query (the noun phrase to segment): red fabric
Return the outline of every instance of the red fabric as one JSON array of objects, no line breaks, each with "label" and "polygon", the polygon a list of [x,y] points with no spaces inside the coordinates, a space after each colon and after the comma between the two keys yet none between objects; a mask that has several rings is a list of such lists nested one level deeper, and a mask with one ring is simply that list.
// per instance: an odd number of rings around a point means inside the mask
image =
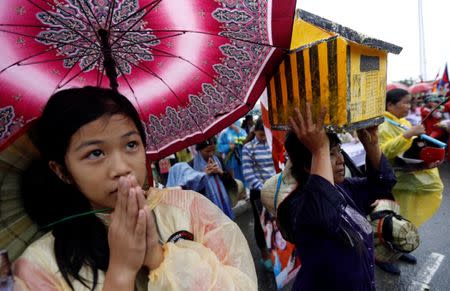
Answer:
[{"label": "red fabric", "polygon": [[422,83],[418,83],[413,85],[408,88],[409,93],[414,94],[418,94],[430,91],[433,89],[433,84],[432,82],[430,83],[424,82]]},{"label": "red fabric", "polygon": [[[275,170],[278,174],[281,170],[279,164],[283,164],[287,161],[285,159],[285,155],[284,142],[286,133],[282,131],[270,130],[272,142],[272,156],[274,163]],[[268,109],[261,102],[262,119],[265,127],[270,129],[271,127],[269,118]]]},{"label": "red fabric", "polygon": [[[0,61],[0,150],[21,134],[28,123],[37,118],[50,95],[57,90],[88,85],[109,87],[109,79],[103,75],[102,50],[97,35],[98,29],[107,27],[111,29],[109,41],[114,59],[117,64],[119,91],[130,99],[139,112],[148,134],[148,156],[152,159],[161,158],[214,135],[248,112],[253,106],[266,86],[266,79],[284,54],[283,48],[289,48],[295,9],[295,0],[259,0],[251,5],[242,0],[225,2],[196,0],[189,1],[169,0],[165,1],[141,0],[115,1],[77,1],[59,0],[60,5],[48,5],[47,1],[1,0],[0,5],[0,16],[2,53]],[[111,23],[106,22],[109,6],[112,2],[116,3]],[[93,11],[97,17],[92,17],[89,11]],[[89,7],[76,7],[81,3]],[[138,13],[144,7],[146,13]]]},{"label": "red fabric", "polygon": [[[427,135],[431,136],[431,137],[439,139],[441,137],[445,135],[445,131],[435,126],[435,125],[441,120],[432,116],[429,116],[423,123]],[[422,107],[421,110],[421,114],[422,120],[426,117],[428,116],[431,111],[432,110],[426,107]]]},{"label": "red fabric", "polygon": [[450,101],[446,103],[445,103],[443,111],[444,112],[450,113]]},{"label": "red fabric", "polygon": [[408,86],[405,85],[401,83],[391,83],[386,85],[386,91],[389,91],[395,89],[401,89],[408,90]]},{"label": "red fabric", "polygon": [[446,64],[443,75],[442,80],[443,83],[445,84],[449,83],[449,78],[448,73],[447,64]]}]

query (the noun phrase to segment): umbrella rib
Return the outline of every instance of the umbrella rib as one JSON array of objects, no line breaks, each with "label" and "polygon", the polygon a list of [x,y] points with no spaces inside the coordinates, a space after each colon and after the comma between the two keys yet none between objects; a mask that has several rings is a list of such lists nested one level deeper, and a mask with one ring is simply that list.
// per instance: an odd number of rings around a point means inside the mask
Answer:
[{"label": "umbrella rib", "polygon": [[60,23],[66,28],[74,32],[92,44],[98,47],[99,47],[97,43],[94,42],[90,39],[85,36],[75,29],[72,28],[66,24],[57,17],[52,14],[46,10],[35,3],[34,4],[33,0],[26,0],[29,2],[40,10],[48,15],[53,18]]},{"label": "umbrella rib", "polygon": [[[69,15],[73,17],[87,25],[89,24],[85,21],[86,20],[81,19],[75,15],[68,11],[62,8],[63,7],[64,7],[63,5],[59,3],[60,4],[56,4],[56,8],[57,8],[63,11]],[[55,6],[55,4],[50,2],[46,0],[43,0],[43,2],[44,2],[50,6]],[[39,7],[42,11],[46,12],[45,10]]]},{"label": "umbrella rib", "polygon": [[10,31],[2,29],[0,29],[0,32],[3,32],[25,37],[37,40],[44,40],[46,41],[64,45],[72,45],[79,48],[90,49],[99,50],[96,48],[88,47],[77,45],[73,45],[77,42],[76,41],[70,42],[62,42],[57,40],[45,38],[46,37],[42,37],[16,32]]},{"label": "umbrella rib", "polygon": [[[98,25],[99,28],[103,28],[102,27],[98,19],[92,9],[92,8],[86,0],[84,0],[85,3],[94,19]],[[87,18],[90,24],[94,31],[96,31],[94,26],[88,17]],[[80,3],[80,7],[84,10],[82,11],[85,12],[86,17],[87,15],[87,14],[82,7],[80,0],[76,0]],[[97,33],[96,34],[97,36]]]},{"label": "umbrella rib", "polygon": [[2,228],[8,230],[8,231],[14,238],[19,240],[20,241],[26,246],[28,246],[27,242],[12,230],[4,220],[2,219],[0,222],[0,224],[4,227]]},{"label": "umbrella rib", "polygon": [[[139,55],[142,54],[142,53],[126,51],[118,50],[114,50],[114,53],[131,54],[135,55]],[[176,57],[174,57],[169,55],[155,54],[151,54],[152,56],[159,57],[178,58]]]},{"label": "umbrella rib", "polygon": [[78,57],[77,61],[73,64],[61,79],[58,83],[53,91],[52,95],[53,94],[57,91],[55,90],[57,90],[63,87],[62,85],[61,87],[61,85],[66,77],[68,76],[75,66],[79,61],[81,58],[82,57]]},{"label": "umbrella rib", "polygon": [[185,34],[183,33],[178,33],[176,34],[167,36],[159,38],[155,38],[148,41],[136,42],[132,42],[129,44],[120,46],[116,46],[112,47],[113,49],[129,47],[130,46],[136,45],[143,44],[155,41],[156,40],[161,40],[178,36]]},{"label": "umbrella rib", "polygon": [[115,8],[115,4],[116,0],[111,0],[110,5],[108,9],[108,12],[106,22],[106,30],[109,31],[111,30],[112,19],[113,17],[113,12]]},{"label": "umbrella rib", "polygon": [[31,55],[16,62],[8,66],[1,70],[0,69],[0,74],[7,70],[8,69],[14,66],[18,65],[22,62],[27,60],[33,58],[51,51],[56,50],[63,46],[64,45],[58,45],[60,46],[48,48],[38,53]]},{"label": "umbrella rib", "polygon": [[87,65],[83,68],[81,68],[81,71],[77,73],[77,74],[73,76],[62,85],[59,87],[61,88],[68,84],[69,83],[74,79],[80,75],[82,73],[84,73],[84,71],[96,62],[102,57],[100,56],[92,62]]},{"label": "umbrella rib", "polygon": [[[155,8],[162,0],[154,0],[136,11],[112,26],[109,28],[113,28],[117,26],[138,14],[149,7],[152,6],[149,11],[148,11],[135,23],[130,27],[130,29],[138,22]],[[156,4],[154,3],[157,2]]]},{"label": "umbrella rib", "polygon": [[274,48],[288,51],[290,50],[283,47],[276,46],[269,44],[253,41],[242,39],[234,37],[226,36],[215,33],[198,31],[184,31],[187,33],[199,34],[203,34],[208,35],[215,36],[232,40],[244,42],[257,45]]},{"label": "umbrella rib", "polygon": [[[97,70],[97,87],[100,87],[103,79],[105,68],[103,67],[101,71],[99,70]],[[98,64],[100,68],[101,63],[101,59],[98,59]]]},{"label": "umbrella rib", "polygon": [[144,13],[144,15],[137,20],[130,26],[129,25],[128,29],[124,32],[112,42],[111,46],[112,46],[117,42],[123,38],[123,36],[137,24],[159,4],[162,0],[157,0],[155,1],[150,3],[146,5],[141,9],[140,9],[134,13],[133,13],[129,16],[118,23],[115,24],[112,28],[116,27],[116,26],[126,20],[135,15],[146,8],[153,4],[154,2],[158,2],[156,4],[155,3],[151,9],[150,7],[150,10]]},{"label": "umbrella rib", "polygon": [[10,27],[17,27],[21,28],[25,27],[36,28],[54,28],[51,26],[43,24],[39,25],[33,24],[18,24],[2,23],[1,25],[0,23],[0,28],[1,26]]},{"label": "umbrella rib", "polygon": [[[142,68],[140,65],[137,65],[124,58],[120,56],[116,56],[119,58],[129,63],[133,66],[140,69],[145,72],[150,74],[155,77],[159,78],[151,69],[146,67],[145,64]],[[139,61],[136,57],[132,56],[136,61]]]},{"label": "umbrella rib", "polygon": [[[52,26],[44,25],[45,24],[41,25],[25,24],[0,24],[0,27],[17,27],[21,28],[25,27],[34,28],[40,28],[44,29],[57,30],[58,28]],[[77,31],[85,33],[88,32],[93,32],[89,30],[79,30]],[[10,31],[6,31],[10,33],[14,33],[15,32]]]},{"label": "umbrella rib", "polygon": [[84,54],[81,56],[72,56],[61,58],[56,58],[39,61],[31,62],[27,63],[23,63],[19,64],[21,66],[39,64],[52,62],[64,60],[73,59],[77,58],[78,60],[82,57],[84,57],[99,54],[97,53],[91,53],[89,54]]},{"label": "umbrella rib", "polygon": [[[207,76],[215,81],[221,86],[231,93],[240,101],[244,104],[246,104],[249,108],[248,104],[238,97],[237,97],[238,95],[230,89],[228,88],[224,85],[218,80],[214,77],[209,74],[190,61],[180,56],[178,56],[171,54],[167,52],[162,51],[155,48],[152,48],[152,50],[158,51],[162,53],[168,54],[168,57],[178,58],[188,63],[203,73]],[[132,52],[128,52],[128,54],[137,54],[133,52]]]},{"label": "umbrella rib", "polygon": [[[118,69],[125,80],[133,95],[133,99],[134,98],[141,116],[144,116],[143,111],[133,89],[131,86],[131,85],[123,72],[120,68],[119,66]],[[157,148],[157,146],[153,141],[154,146]],[[133,65],[135,64],[131,63],[129,64]],[[120,55],[119,58],[121,58]]]},{"label": "umbrella rib", "polygon": [[[143,64],[144,69],[140,66],[132,63],[130,62],[131,65],[140,69],[147,73],[148,73],[153,76],[160,80],[171,92],[175,97],[181,106],[183,103],[176,93],[173,90],[159,75],[154,72],[149,68]],[[201,128],[193,116],[193,115],[188,109],[187,111],[196,125],[197,127],[203,135],[203,132]],[[125,60],[124,58],[119,56],[119,58],[121,58]],[[134,59],[138,61],[136,58]]]},{"label": "umbrella rib", "polygon": [[[80,1],[81,0],[77,0],[78,3],[80,8],[83,12],[85,15],[86,19],[87,19],[89,24],[87,25],[91,27],[98,41],[100,42],[100,39],[96,30],[90,19],[90,18],[85,10],[82,5]],[[89,9],[92,15],[96,21],[100,28],[102,28],[101,27],[97,19],[93,13],[93,12],[90,7],[89,4],[86,3],[86,0],[85,2]]]},{"label": "umbrella rib", "polygon": [[234,95],[240,101],[244,104],[246,104],[249,108],[248,104],[238,97],[238,94],[237,94],[230,89],[228,88],[224,85],[217,79],[209,74],[205,71],[190,61],[182,57],[178,57],[182,60],[190,64],[196,68],[204,74],[212,79],[216,82],[221,86]]},{"label": "umbrella rib", "polygon": [[197,31],[170,29],[167,30],[163,29],[153,29],[149,31],[145,30],[129,30],[125,31],[121,30],[117,30],[111,31],[111,33],[138,32],[145,33],[166,32],[182,32],[183,34],[187,33],[198,34],[202,34],[219,37],[242,42],[268,47],[289,51],[289,49],[264,43],[253,41],[238,38],[234,37],[226,36],[215,33],[203,31]]}]

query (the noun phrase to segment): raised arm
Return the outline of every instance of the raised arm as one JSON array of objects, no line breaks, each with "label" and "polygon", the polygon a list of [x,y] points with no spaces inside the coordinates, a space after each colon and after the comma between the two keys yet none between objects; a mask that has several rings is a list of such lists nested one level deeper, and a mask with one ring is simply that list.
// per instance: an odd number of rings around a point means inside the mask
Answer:
[{"label": "raised arm", "polygon": [[380,163],[382,154],[381,149],[379,145],[378,138],[378,126],[373,126],[373,127],[361,129],[357,131],[358,137],[363,145],[366,152],[366,164],[370,165],[374,170],[380,170]]},{"label": "raised arm", "polygon": [[409,130],[405,131],[399,128],[395,128],[394,125],[389,124],[385,123],[380,125],[379,136],[379,140],[382,151],[386,157],[390,160],[401,154],[410,148],[412,144],[412,137],[417,136],[425,132],[423,125],[418,125],[410,128]]},{"label": "raised arm", "polygon": [[329,140],[326,134],[323,124],[325,113],[325,107],[322,111],[320,117],[318,117],[317,122],[313,122],[310,105],[308,102],[306,105],[306,113],[304,118],[296,107],[294,116],[290,117],[290,123],[297,137],[311,153],[312,157],[310,173],[312,175],[318,175],[329,181],[330,183],[334,185],[333,174],[330,157]]}]

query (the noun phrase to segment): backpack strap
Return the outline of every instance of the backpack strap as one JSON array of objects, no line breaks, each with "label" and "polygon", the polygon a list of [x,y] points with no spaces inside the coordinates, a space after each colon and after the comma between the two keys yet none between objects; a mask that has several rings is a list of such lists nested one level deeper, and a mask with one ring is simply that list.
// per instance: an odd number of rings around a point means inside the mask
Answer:
[{"label": "backpack strap", "polygon": [[277,185],[274,197],[274,208],[276,214],[277,204],[278,196],[280,189],[282,181],[283,176],[281,171],[280,174],[277,180]]}]

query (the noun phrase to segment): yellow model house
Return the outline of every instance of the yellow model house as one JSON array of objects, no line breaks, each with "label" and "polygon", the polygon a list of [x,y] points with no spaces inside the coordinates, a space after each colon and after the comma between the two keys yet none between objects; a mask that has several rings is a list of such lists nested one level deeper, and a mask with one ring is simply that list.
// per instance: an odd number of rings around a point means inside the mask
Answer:
[{"label": "yellow model house", "polygon": [[350,130],[361,128],[380,123],[384,120],[381,116],[385,109],[387,54],[392,53],[399,54],[402,48],[388,43],[365,36],[345,27],[302,10],[298,10],[295,21],[291,46],[291,51],[279,66],[268,85],[269,113],[272,129],[286,129],[289,117],[292,113],[295,107],[304,108],[306,102],[313,104],[314,115],[320,112],[322,107],[327,107],[326,124],[338,129],[343,128]]}]

